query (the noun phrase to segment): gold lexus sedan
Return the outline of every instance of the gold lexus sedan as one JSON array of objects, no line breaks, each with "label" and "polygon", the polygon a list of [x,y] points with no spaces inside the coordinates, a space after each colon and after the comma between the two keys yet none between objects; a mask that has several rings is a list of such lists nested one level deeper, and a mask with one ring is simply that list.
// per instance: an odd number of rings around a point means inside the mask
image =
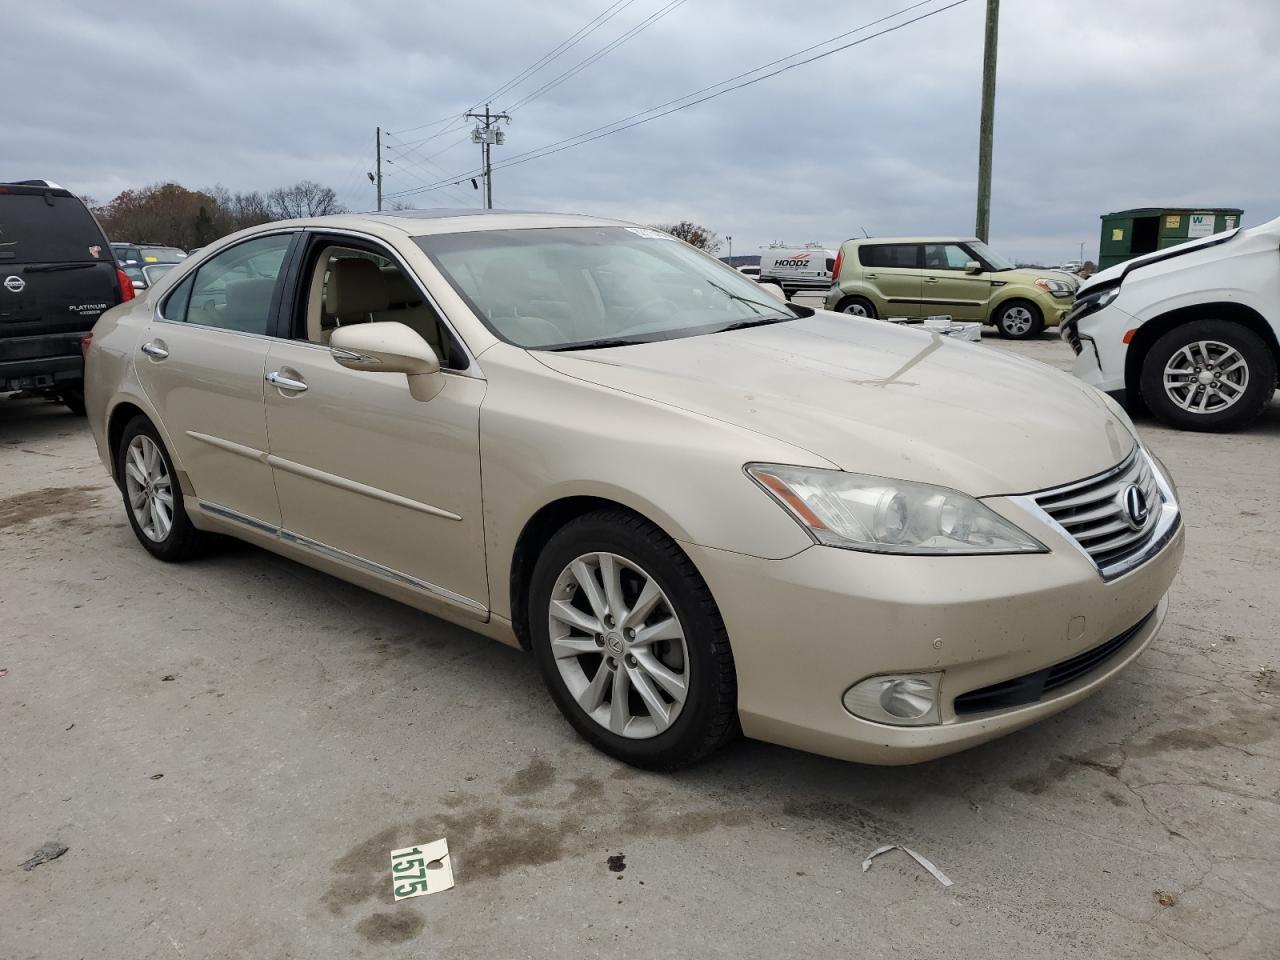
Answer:
[{"label": "gold lexus sedan", "polygon": [[642,767],[669,768],[696,761],[738,734],[864,763],[905,763],[941,756],[1025,726],[1081,701],[1136,659],[1159,629],[1184,545],[1175,488],[1163,466],[1140,444],[1126,415],[1106,396],[1049,367],[920,331],[786,303],[730,268],[663,233],[621,222],[566,215],[440,211],[336,216],[264,225],[227,237],[181,263],[142,296],[104,314],[86,347],[86,395],[94,436],[140,543],[161,561],[194,557],[213,533],[238,537],[533,653],[556,705],[580,734],[611,756]]}]

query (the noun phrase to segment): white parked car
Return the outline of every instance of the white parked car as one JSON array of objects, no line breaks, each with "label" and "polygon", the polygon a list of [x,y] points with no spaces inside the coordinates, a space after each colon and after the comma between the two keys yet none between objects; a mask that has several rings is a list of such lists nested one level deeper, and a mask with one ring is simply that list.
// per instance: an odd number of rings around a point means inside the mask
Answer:
[{"label": "white parked car", "polygon": [[1082,286],[1060,333],[1076,353],[1075,375],[1124,402],[1142,401],[1159,420],[1183,430],[1228,431],[1247,427],[1269,403],[1276,388],[1280,345],[1280,217],[1258,227],[1232,230],[1134,259],[1099,272]]}]

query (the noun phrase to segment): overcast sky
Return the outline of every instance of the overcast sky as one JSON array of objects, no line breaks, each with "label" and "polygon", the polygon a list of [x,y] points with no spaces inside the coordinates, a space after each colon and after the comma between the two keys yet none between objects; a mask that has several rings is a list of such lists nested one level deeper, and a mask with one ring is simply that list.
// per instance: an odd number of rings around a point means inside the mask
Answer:
[{"label": "overcast sky", "polygon": [[[423,2],[315,0],[94,5],[44,0],[5,5],[0,87],[8,93],[0,134],[0,180],[45,177],[104,202],[123,189],[160,181],[249,191],[309,178],[333,186],[352,209],[371,209],[374,126],[388,129],[384,188],[389,195],[473,170],[480,154],[464,131],[413,144],[449,126],[409,129],[464,110],[500,87],[611,6],[611,0]],[[592,143],[495,172],[497,207],[597,213],[650,223],[692,218],[733,239],[734,253],[751,253],[771,241],[835,243],[866,230],[874,235],[973,233],[984,0],[968,2],[788,73]],[[1280,215],[1280,56],[1280,3],[1270,0],[1004,0],[1001,21],[991,243],[1011,257],[1051,262],[1096,253],[1100,212],[1144,205],[1241,206],[1249,225]],[[642,32],[564,82],[515,110],[497,162],[661,104],[900,10],[914,0],[847,0],[821,3],[684,0]],[[631,0],[598,30],[496,101],[507,108],[665,7],[672,0]],[[478,205],[480,194],[467,185],[408,197],[414,206]],[[873,31],[950,3],[931,0]]]}]

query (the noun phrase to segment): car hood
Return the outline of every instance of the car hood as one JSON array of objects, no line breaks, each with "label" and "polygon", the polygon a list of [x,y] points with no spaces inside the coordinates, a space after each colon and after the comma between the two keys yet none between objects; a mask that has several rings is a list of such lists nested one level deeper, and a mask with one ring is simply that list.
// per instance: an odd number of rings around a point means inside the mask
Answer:
[{"label": "car hood", "polygon": [[1188,255],[1204,249],[1222,244],[1242,232],[1239,227],[1209,236],[1184,242],[1161,250],[1131,258],[1091,275],[1078,292],[1083,295],[1103,286],[1122,280],[1127,273],[1144,266]]},{"label": "car hood", "polygon": [[1043,270],[1015,269],[1000,271],[992,274],[1001,280],[1010,283],[1034,284],[1037,279],[1053,279],[1070,283],[1074,288],[1078,288],[1080,284],[1079,278],[1063,271],[1047,269]]},{"label": "car hood", "polygon": [[533,351],[535,358],[559,373],[691,411],[798,446],[844,470],[945,485],[978,496],[1030,492],[1104,472],[1128,454],[1136,441],[1100,393],[1047,365],[914,329],[822,311],[796,321],[721,333],[598,350],[563,352]]}]

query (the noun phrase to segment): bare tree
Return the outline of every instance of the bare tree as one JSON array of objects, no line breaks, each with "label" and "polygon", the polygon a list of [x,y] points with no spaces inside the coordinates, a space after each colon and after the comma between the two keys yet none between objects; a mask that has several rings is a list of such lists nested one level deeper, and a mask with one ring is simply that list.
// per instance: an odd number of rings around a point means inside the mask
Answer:
[{"label": "bare tree", "polygon": [[722,243],[718,235],[705,227],[687,220],[683,220],[676,224],[664,225],[653,225],[655,229],[659,229],[672,235],[709,254],[713,254],[721,247]]},{"label": "bare tree", "polygon": [[287,219],[325,215],[346,212],[346,208],[338,203],[335,191],[314,181],[304,180],[290,186],[278,188],[269,192],[265,198],[265,203],[273,219]]}]

